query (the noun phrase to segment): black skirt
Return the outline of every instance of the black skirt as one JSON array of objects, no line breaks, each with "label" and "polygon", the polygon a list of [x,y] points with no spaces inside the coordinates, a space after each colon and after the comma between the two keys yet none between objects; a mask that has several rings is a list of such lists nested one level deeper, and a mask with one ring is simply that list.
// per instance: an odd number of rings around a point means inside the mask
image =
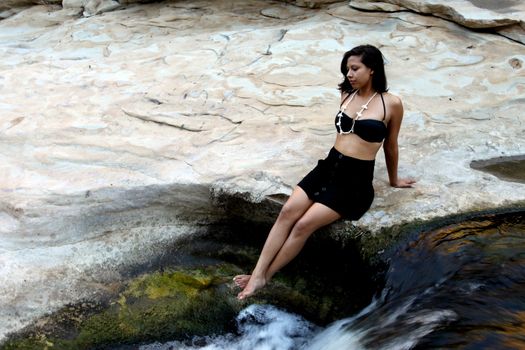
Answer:
[{"label": "black skirt", "polygon": [[298,184],[306,193],[310,199],[316,202],[324,204],[338,213],[345,219],[356,220],[363,216],[370,207],[374,198],[374,190],[372,182],[374,171],[375,160],[362,160],[343,155],[333,147],[326,158],[318,161],[317,166],[304,177]]}]

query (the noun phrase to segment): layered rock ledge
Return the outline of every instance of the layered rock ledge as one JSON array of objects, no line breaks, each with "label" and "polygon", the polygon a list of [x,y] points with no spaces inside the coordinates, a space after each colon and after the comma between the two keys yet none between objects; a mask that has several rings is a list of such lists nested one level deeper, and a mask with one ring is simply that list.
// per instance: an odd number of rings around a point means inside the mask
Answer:
[{"label": "layered rock ledge", "polygon": [[198,233],[231,210],[248,218],[272,220],[259,212],[223,204],[233,198],[274,214],[282,198],[288,196],[296,182],[324,156],[334,141],[333,118],[338,105],[339,64],[343,51],[365,42],[379,46],[385,55],[391,92],[404,98],[405,114],[400,140],[400,174],[418,179],[415,189],[390,189],[382,155],[376,162],[376,198],[372,208],[360,221],[343,226],[374,236],[388,227],[461,213],[524,206],[525,184],[506,181],[471,168],[471,161],[524,154],[525,137],[523,109],[525,86],[524,45],[498,35],[473,31],[449,21],[410,12],[361,12],[342,2],[318,9],[264,1],[193,1],[128,5],[97,16],[82,17],[80,11],[56,5],[32,6],[0,21],[0,155],[2,159],[0,211],[0,338],[38,316],[71,301],[95,296],[102,282],[118,278],[120,267],[147,262],[179,238]]},{"label": "layered rock ledge", "polygon": [[385,11],[392,12],[409,10],[424,14],[440,17],[457,23],[469,28],[478,29],[493,29],[495,32],[521,43],[525,43],[525,3],[519,0],[492,1],[488,0],[455,0],[451,1],[431,0],[384,0],[380,1],[372,0],[350,0],[350,6],[359,9],[377,11]]},{"label": "layered rock ledge", "polygon": [[[488,0],[456,0],[452,1],[432,0],[349,0],[350,7],[363,10],[395,12],[407,10],[435,16],[456,22],[469,28],[482,29],[492,29],[497,33],[521,43],[525,43],[525,4],[519,0],[508,0],[495,2]],[[0,5],[0,18],[6,18],[23,9],[33,5],[50,4],[62,5],[66,9],[78,10],[83,16],[91,16],[120,9],[131,4],[155,2],[160,0],[5,0]],[[328,4],[345,2],[340,0],[281,0],[301,7],[318,8]]]}]

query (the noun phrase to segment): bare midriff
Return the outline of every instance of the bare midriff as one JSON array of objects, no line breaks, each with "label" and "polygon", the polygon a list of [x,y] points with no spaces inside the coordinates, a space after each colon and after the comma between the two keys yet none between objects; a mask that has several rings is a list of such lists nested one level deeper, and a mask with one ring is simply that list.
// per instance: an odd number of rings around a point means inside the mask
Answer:
[{"label": "bare midriff", "polygon": [[363,160],[374,160],[378,151],[381,147],[382,143],[374,143],[365,141],[355,134],[354,133],[344,135],[338,134],[334,146],[336,150],[345,155],[351,157]]}]

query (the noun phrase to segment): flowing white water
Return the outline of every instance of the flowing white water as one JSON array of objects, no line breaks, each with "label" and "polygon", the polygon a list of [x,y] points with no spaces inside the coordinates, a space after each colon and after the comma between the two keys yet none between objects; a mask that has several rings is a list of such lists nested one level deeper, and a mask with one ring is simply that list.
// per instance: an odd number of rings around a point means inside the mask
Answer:
[{"label": "flowing white water", "polygon": [[390,303],[384,303],[384,296],[379,300],[375,300],[357,315],[353,317],[337,321],[315,336],[303,349],[308,350],[341,350],[384,349],[407,350],[413,348],[418,341],[437,327],[456,318],[455,312],[447,310],[423,310],[415,311],[414,308],[417,297],[413,296],[405,299],[395,306]]},{"label": "flowing white water", "polygon": [[229,334],[217,336],[195,337],[192,339],[191,344],[175,341],[161,344],[157,343],[141,346],[139,350],[169,350],[173,349],[182,350],[198,349],[207,350],[288,350],[296,349],[302,346],[316,333],[317,327],[313,324],[309,322],[297,315],[285,312],[269,305],[250,305],[239,313],[236,319],[238,327],[238,334]]},{"label": "flowing white water", "polygon": [[[455,319],[456,315],[452,311],[442,310],[426,310],[414,311],[412,307],[416,298],[412,296],[398,306],[392,308],[375,300],[356,316],[338,321],[324,329],[318,327],[297,315],[285,312],[269,305],[252,305],[241,311],[237,318],[238,334],[229,334],[217,336],[194,337],[190,343],[174,341],[166,343],[157,343],[141,346],[139,350],[191,350],[195,349],[208,350],[290,350],[294,349],[311,350],[350,350],[385,349],[406,350],[410,349],[423,337],[440,325]],[[403,326],[403,332],[396,332],[399,326]]]}]

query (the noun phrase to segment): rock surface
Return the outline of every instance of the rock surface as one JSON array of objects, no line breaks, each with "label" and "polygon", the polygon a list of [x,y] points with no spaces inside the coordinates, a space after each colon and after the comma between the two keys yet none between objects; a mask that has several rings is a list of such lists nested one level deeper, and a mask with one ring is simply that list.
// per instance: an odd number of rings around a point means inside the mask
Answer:
[{"label": "rock surface", "polygon": [[450,1],[436,0],[350,0],[350,6],[359,9],[377,11],[385,11],[392,12],[406,10],[410,10],[420,13],[432,15],[453,21],[467,27],[479,29],[493,28],[498,33],[521,43],[525,43],[525,2],[518,0],[490,1],[491,0],[454,0]]},{"label": "rock surface", "polygon": [[147,262],[177,238],[193,234],[223,214],[216,204],[217,195],[240,196],[255,203],[289,194],[298,180],[329,150],[334,140],[333,117],[338,106],[339,63],[343,52],[365,42],[380,46],[388,61],[387,70],[391,91],[404,99],[405,115],[400,138],[400,174],[418,179],[415,189],[390,189],[382,154],[376,162],[376,197],[372,208],[355,226],[374,234],[385,228],[416,220],[427,220],[463,212],[524,205],[525,184],[505,181],[470,168],[470,161],[525,153],[525,127],[523,109],[525,89],[524,46],[495,34],[474,32],[449,21],[408,12],[361,12],[342,3],[315,10],[267,1],[196,1],[137,4],[88,18],[80,17],[79,9],[56,6],[34,6],[0,21],[0,156],[2,160],[0,192],[0,338],[42,314],[68,302],[96,294],[101,282],[117,278],[122,267]]}]

